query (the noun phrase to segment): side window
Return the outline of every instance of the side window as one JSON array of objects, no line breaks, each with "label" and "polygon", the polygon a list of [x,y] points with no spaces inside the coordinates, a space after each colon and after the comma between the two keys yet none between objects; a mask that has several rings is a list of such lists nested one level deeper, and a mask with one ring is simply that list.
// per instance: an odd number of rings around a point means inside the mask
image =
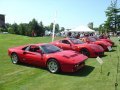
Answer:
[{"label": "side window", "polygon": [[28,46],[24,48],[21,50],[29,51],[30,46]]},{"label": "side window", "polygon": [[29,49],[30,52],[36,52],[40,51],[40,48],[37,46],[30,46]]},{"label": "side window", "polygon": [[27,51],[27,48],[30,46],[27,46],[21,49]]},{"label": "side window", "polygon": [[65,44],[69,44],[71,43],[67,40],[62,40],[61,42]]}]

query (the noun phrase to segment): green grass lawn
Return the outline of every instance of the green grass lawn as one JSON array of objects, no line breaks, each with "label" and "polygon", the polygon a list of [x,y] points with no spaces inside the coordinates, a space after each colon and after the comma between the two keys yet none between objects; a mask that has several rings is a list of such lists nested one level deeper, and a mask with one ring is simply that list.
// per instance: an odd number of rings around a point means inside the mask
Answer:
[{"label": "green grass lawn", "polygon": [[[28,44],[38,43],[42,42],[46,43],[51,41],[51,37],[33,37],[35,38],[30,37],[17,35],[7,34],[0,34],[0,90],[115,90],[116,76],[117,71],[118,55],[120,56],[120,44],[115,36],[111,39],[116,43],[117,47],[113,47],[113,50],[115,51],[105,53],[106,56],[102,57],[102,58],[104,62],[102,66],[102,73],[100,73],[101,67],[99,63],[97,62],[95,58],[89,58],[86,62],[86,67],[79,71],[75,73],[65,73],[53,74],[49,73],[46,69],[43,69],[38,67],[23,65],[16,65],[11,63],[11,60],[7,52],[8,48],[21,45]],[[118,85],[117,90],[120,90],[120,66],[119,64],[117,80]],[[55,38],[57,39],[61,38],[59,37]]]}]

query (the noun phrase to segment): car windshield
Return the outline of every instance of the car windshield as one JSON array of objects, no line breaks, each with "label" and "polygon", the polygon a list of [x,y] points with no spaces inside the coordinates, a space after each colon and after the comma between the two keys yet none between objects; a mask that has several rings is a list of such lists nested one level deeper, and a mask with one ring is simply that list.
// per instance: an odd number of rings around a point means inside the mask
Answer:
[{"label": "car windshield", "polygon": [[51,53],[60,52],[61,50],[61,49],[53,45],[49,44],[44,44],[46,45],[42,45],[41,48],[44,53]]},{"label": "car windshield", "polygon": [[73,39],[70,39],[71,42],[75,44],[83,44],[85,42],[80,41],[82,40],[71,38]]},{"label": "car windshield", "polygon": [[94,38],[88,37],[88,38],[91,42],[95,42],[97,40]]}]

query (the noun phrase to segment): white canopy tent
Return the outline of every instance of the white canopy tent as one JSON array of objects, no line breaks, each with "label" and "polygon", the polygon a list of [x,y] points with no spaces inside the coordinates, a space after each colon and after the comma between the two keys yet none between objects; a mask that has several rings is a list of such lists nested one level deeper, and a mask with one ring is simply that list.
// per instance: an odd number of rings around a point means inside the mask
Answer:
[{"label": "white canopy tent", "polygon": [[89,33],[96,32],[88,27],[84,26],[79,26],[71,30],[68,31],[71,32],[91,32]]}]

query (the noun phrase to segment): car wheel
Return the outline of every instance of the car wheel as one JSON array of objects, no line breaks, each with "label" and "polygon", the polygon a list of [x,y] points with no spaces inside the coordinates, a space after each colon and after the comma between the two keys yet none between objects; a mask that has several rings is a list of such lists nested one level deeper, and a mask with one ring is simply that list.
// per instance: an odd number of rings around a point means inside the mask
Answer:
[{"label": "car wheel", "polygon": [[54,59],[49,59],[48,63],[47,61],[47,66],[48,70],[52,73],[57,73],[58,72],[60,67],[59,68],[59,63]]},{"label": "car wheel", "polygon": [[89,57],[90,56],[90,52],[86,49],[82,49],[81,48],[80,53]]},{"label": "car wheel", "polygon": [[18,57],[19,56],[15,53],[14,52],[11,56],[11,59],[13,64],[17,64],[19,60]]}]

